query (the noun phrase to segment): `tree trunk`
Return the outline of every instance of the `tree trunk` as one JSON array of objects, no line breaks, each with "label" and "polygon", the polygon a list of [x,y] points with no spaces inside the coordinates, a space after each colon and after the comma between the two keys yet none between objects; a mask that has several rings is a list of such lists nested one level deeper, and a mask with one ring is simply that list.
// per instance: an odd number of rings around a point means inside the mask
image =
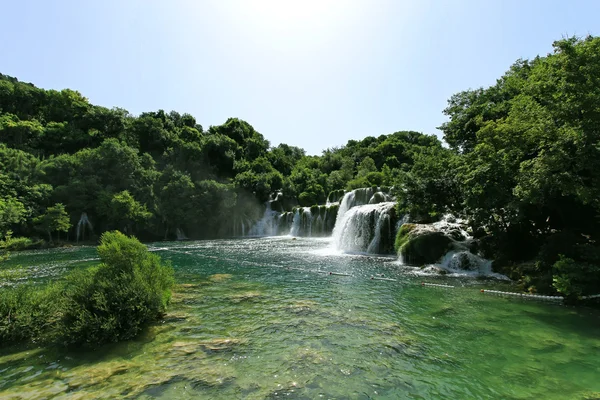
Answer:
[{"label": "tree trunk", "polygon": [[47,231],[47,232],[49,236],[49,243],[52,243],[52,240],[51,231]]}]

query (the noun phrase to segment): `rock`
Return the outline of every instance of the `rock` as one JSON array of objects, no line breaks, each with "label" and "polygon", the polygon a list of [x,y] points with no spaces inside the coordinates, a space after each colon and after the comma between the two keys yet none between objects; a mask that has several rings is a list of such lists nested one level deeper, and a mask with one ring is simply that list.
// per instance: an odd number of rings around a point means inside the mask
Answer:
[{"label": "rock", "polygon": [[428,231],[413,231],[408,234],[408,238],[400,248],[400,254],[404,263],[416,265],[429,264],[435,263],[441,259],[448,251],[451,248],[452,240],[442,232]]},{"label": "rock", "polygon": [[[406,223],[401,226],[396,237],[395,248],[398,253],[406,264],[420,265],[425,264],[431,264],[439,262],[448,251],[467,252],[470,248],[473,240],[466,231],[466,222],[450,215],[446,215],[440,221],[429,224],[412,224]],[[460,269],[471,270],[476,270],[477,266],[473,262],[473,258],[466,254],[458,254],[453,261],[456,267]]]},{"label": "rock", "polygon": [[388,201],[388,196],[381,192],[375,192],[369,201],[369,204],[376,204]]},{"label": "rock", "polygon": [[229,296],[229,298],[232,302],[236,303],[244,301],[255,300],[261,297],[262,295],[260,292],[256,291],[246,291],[248,292],[240,293]]},{"label": "rock", "polygon": [[215,274],[211,276],[208,279],[213,282],[220,282],[231,279],[233,275],[229,274]]}]

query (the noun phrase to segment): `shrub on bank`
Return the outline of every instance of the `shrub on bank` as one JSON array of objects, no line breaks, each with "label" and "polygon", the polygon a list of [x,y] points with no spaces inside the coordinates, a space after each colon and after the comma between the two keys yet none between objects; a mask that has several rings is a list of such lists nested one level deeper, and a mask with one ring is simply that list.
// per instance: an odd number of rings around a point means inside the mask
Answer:
[{"label": "shrub on bank", "polygon": [[28,285],[3,290],[0,296],[0,339],[2,343],[23,341],[56,340],[66,345],[78,345],[91,346],[133,338],[148,324],[158,319],[164,312],[170,298],[173,281],[173,272],[171,267],[161,263],[158,256],[149,252],[146,247],[133,237],[128,237],[119,232],[106,232],[102,237],[98,252],[103,264],[86,270],[73,271],[62,283],[50,284],[44,288]]},{"label": "shrub on bank", "polygon": [[170,298],[170,289],[173,283],[173,272],[171,268],[162,264],[158,256],[149,252],[146,247],[136,239],[117,232],[103,233],[98,251],[102,264],[97,268],[75,273],[69,277],[66,286],[66,305],[63,319],[65,343],[91,345],[130,339],[138,334],[145,325],[158,319],[165,310]]},{"label": "shrub on bank", "polygon": [[7,235],[7,236],[4,240],[0,240],[0,249],[7,251],[21,251],[31,249],[36,249],[44,246],[45,243],[44,240],[33,240],[29,238],[23,237],[12,237],[11,235]]},{"label": "shrub on bank", "polygon": [[1,288],[0,293],[0,342],[4,344],[25,341],[37,342],[50,340],[52,335],[56,333],[60,320],[60,312],[62,305],[61,286],[57,284],[53,284],[43,287],[28,285],[24,285],[13,288]]}]

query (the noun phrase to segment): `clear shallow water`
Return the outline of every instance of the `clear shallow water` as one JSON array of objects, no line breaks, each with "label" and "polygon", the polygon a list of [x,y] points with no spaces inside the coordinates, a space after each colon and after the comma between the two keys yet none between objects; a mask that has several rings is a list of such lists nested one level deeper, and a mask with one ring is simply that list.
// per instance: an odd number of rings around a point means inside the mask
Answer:
[{"label": "clear shallow water", "polygon": [[[506,283],[460,278],[426,278],[414,276],[398,266],[393,259],[333,254],[327,250],[329,241],[320,239],[267,238],[159,244],[149,247],[174,264],[178,284],[167,319],[153,327],[137,340],[78,353],[42,348],[11,348],[0,351],[0,398],[169,398],[254,399],[287,398],[325,399],[360,398],[429,398],[577,399],[600,394],[600,312],[482,295],[479,288],[511,289]],[[57,278],[70,269],[96,263],[94,248],[17,253],[5,268],[18,263],[32,266],[33,276]],[[454,289],[421,287],[421,280],[460,286]],[[397,281],[370,280],[378,273]],[[353,276],[328,275],[329,271]]]}]

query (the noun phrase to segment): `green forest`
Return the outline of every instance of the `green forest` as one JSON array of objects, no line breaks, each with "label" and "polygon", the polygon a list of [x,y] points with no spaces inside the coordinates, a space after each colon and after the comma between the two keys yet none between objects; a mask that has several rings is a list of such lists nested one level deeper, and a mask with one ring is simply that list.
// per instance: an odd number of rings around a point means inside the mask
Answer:
[{"label": "green forest", "polygon": [[[444,111],[449,120],[440,127],[445,145],[434,135],[405,131],[350,141],[341,147],[324,150],[321,156],[308,156],[302,149],[284,144],[274,146],[248,123],[235,117],[206,130],[192,115],[160,110],[135,116],[123,109],[93,105],[75,90],[45,90],[6,75],[0,75],[0,239],[7,250],[81,240],[95,242],[104,231],[117,230],[147,242],[174,238],[179,228],[192,239],[231,237],[241,219],[259,219],[272,192],[282,191],[285,209],[325,203],[330,192],[372,186],[391,186],[398,199],[397,213],[408,214],[413,222],[432,222],[448,212],[468,220],[483,256],[494,260],[494,269],[520,282],[524,290],[578,296],[600,290],[600,175],[593,171],[600,171],[600,38],[590,37],[557,40],[552,54],[515,62],[494,86],[460,92],[451,97]],[[94,228],[77,237],[76,226],[84,212]]]}]

